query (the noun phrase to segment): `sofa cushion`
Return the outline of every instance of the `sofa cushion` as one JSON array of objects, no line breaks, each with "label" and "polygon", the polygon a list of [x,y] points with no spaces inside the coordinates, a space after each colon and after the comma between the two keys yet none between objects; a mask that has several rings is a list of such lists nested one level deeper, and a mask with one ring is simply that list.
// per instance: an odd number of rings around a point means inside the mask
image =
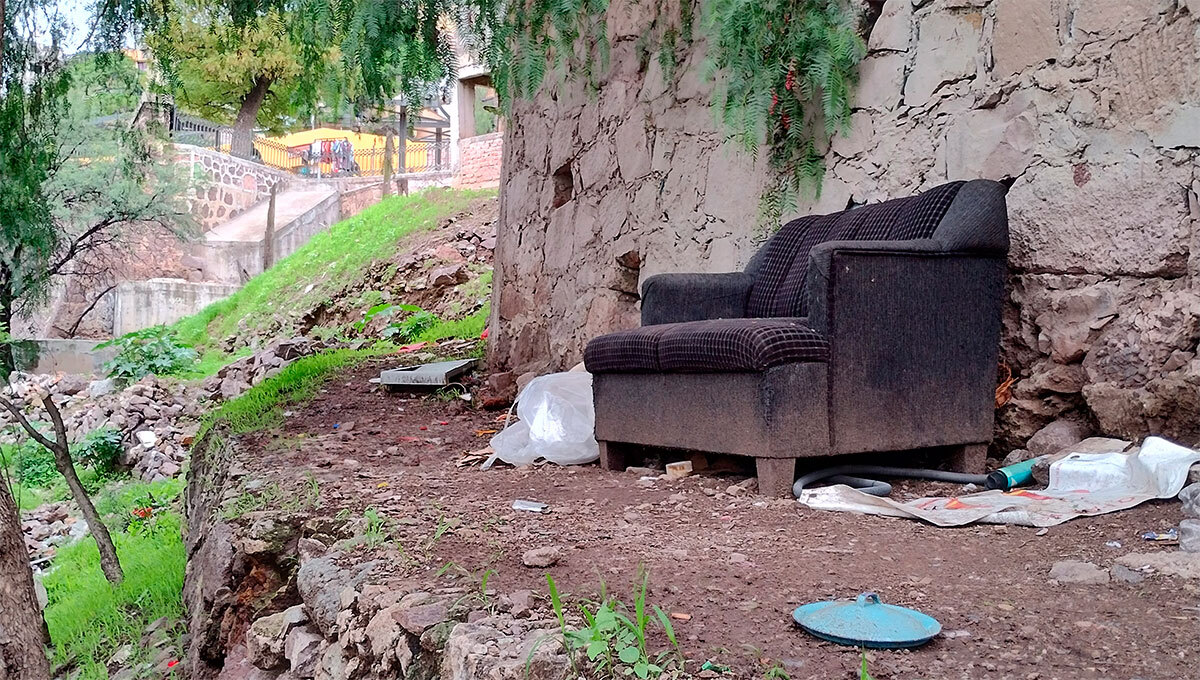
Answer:
[{"label": "sofa cushion", "polygon": [[662,334],[674,324],[659,324],[605,334],[592,339],[585,347],[584,358],[585,368],[592,373],[635,372],[659,372],[659,340]]},{"label": "sofa cushion", "polygon": [[654,372],[755,372],[786,363],[822,361],[828,360],[829,344],[821,335],[806,326],[803,318],[772,318],[768,319],[720,319],[650,326],[600,336],[589,342],[585,350],[585,366],[591,373]]},{"label": "sofa cushion", "polygon": [[761,254],[752,260],[756,279],[748,300],[747,317],[801,317],[807,314],[806,286],[810,251],[816,244],[833,240],[860,241],[926,239],[933,235],[964,182],[953,182],[936,187],[916,196],[895,199],[828,215],[802,217],[788,223],[764,245]]}]

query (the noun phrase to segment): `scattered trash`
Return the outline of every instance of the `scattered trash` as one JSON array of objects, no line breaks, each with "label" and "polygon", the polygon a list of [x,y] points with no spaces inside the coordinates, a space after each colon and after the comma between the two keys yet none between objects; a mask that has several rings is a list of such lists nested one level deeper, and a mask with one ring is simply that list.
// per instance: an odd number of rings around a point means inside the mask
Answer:
[{"label": "scattered trash", "polygon": [[987,476],[985,486],[987,490],[1007,490],[1032,483],[1034,466],[1041,457],[1036,457],[1026,461],[997,469]]},{"label": "scattered trash", "polygon": [[456,467],[461,468],[472,467],[476,465],[481,464],[487,460],[494,452],[492,447],[488,446],[481,449],[469,452],[463,454],[456,463]]},{"label": "scattered trash", "polygon": [[157,440],[157,435],[154,431],[146,430],[143,430],[136,432],[135,436],[139,442],[146,448],[150,448],[154,446]]},{"label": "scattered trash", "polygon": [[527,511],[537,513],[545,514],[550,512],[550,508],[547,504],[535,501],[521,500],[515,500],[512,505],[512,510],[523,511]]},{"label": "scattered trash", "polygon": [[730,667],[725,665],[717,664],[709,660],[706,660],[699,669],[703,671],[712,671],[723,674],[731,672]]},{"label": "scattered trash", "polygon": [[1122,548],[1122,542],[1113,540],[1105,543],[1106,547],[1113,548]]},{"label": "scattered trash", "polygon": [[691,620],[692,616],[690,614],[681,612],[673,612],[669,615],[671,619],[682,621],[687,621]]},{"label": "scattered trash", "polygon": [[1000,523],[1044,527],[1057,525],[1076,517],[1098,515],[1130,508],[1151,499],[1175,497],[1182,488],[1191,465],[1200,460],[1200,453],[1157,437],[1148,437],[1136,453],[1119,453],[1072,454],[1050,465],[1050,485],[1044,490],[989,491],[954,497],[923,498],[903,503],[868,495],[844,485],[802,490],[799,501],[810,508],[920,519],[939,526],[959,526],[976,522]]},{"label": "scattered trash", "polygon": [[680,479],[691,475],[693,471],[693,463],[689,460],[685,461],[679,461],[666,464],[665,469],[665,474],[668,479]]},{"label": "scattered trash", "polygon": [[562,465],[591,463],[599,458],[599,446],[594,437],[595,417],[592,400],[592,375],[585,372],[569,372],[539,376],[530,381],[517,397],[516,409],[519,420],[492,437],[490,443],[495,452],[481,467],[488,470],[497,458],[515,466],[529,465],[540,459]]},{"label": "scattered trash", "polygon": [[486,436],[496,434],[499,430],[491,429],[480,429],[475,431],[475,436],[478,437]]},{"label": "scattered trash", "polygon": [[460,376],[473,369],[478,364],[478,359],[460,359],[462,360],[443,361],[385,370],[380,373],[379,383],[390,388],[410,386],[446,386],[451,384]]},{"label": "scattered trash", "polygon": [[1140,536],[1143,540],[1154,542],[1176,542],[1180,539],[1178,529],[1173,527],[1164,532],[1150,531],[1143,532]]},{"label": "scattered trash", "polygon": [[1048,534],[1048,529],[1046,528],[1041,528],[1034,534],[1037,536],[1044,536]]},{"label": "scattered trash", "polygon": [[807,604],[797,608],[793,613],[793,619],[805,631],[822,639],[849,646],[879,648],[905,648],[919,646],[929,641],[941,631],[941,624],[931,617],[915,610],[882,603],[876,593],[866,592],[859,595],[855,601],[825,601]]}]

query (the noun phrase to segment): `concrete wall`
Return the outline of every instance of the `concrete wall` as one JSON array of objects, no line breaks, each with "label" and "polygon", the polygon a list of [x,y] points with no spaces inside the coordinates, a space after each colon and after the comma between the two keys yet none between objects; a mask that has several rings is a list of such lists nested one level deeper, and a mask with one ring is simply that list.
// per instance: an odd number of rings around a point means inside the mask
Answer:
[{"label": "concrete wall", "polygon": [[128,281],[120,283],[115,291],[113,335],[117,336],[137,330],[161,324],[170,324],[236,292],[238,286],[209,283],[197,283],[176,279],[153,279],[144,281]]},{"label": "concrete wall", "polygon": [[60,372],[70,374],[102,376],[105,372],[102,365],[116,355],[116,348],[94,349],[99,342],[94,340],[66,339],[36,339],[20,341],[16,357],[19,370],[31,373],[50,374]]},{"label": "concrete wall", "polygon": [[454,180],[454,186],[460,188],[491,188],[499,185],[504,139],[503,132],[495,132],[466,138],[459,140],[459,162]]},{"label": "concrete wall", "polygon": [[[239,286],[263,271],[263,250],[262,241],[207,241],[193,245],[195,257],[204,261],[207,281]],[[290,255],[306,243],[315,234],[325,230],[341,219],[339,194],[333,194],[285,225],[278,226],[274,236],[274,256],[276,261]]]},{"label": "concrete wall", "polygon": [[[1192,257],[1200,214],[1200,3],[1194,0],[886,0],[868,39],[870,52],[861,67],[851,133],[831,141],[820,199],[800,206],[800,212],[826,212],[921,191],[951,179],[986,177],[1011,182],[1009,201],[1013,243],[1002,357],[1018,378],[1011,402],[998,412],[1000,443],[1014,447],[1052,419],[1076,419],[1087,430],[1130,436],[1159,433],[1200,442],[1200,285],[1200,259]],[[517,102],[505,150],[491,346],[493,364],[518,371],[571,366],[589,337],[638,324],[639,282],[662,271],[727,271],[743,266],[763,236],[754,227],[764,170],[727,143],[708,102],[712,86],[701,78],[702,41],[681,61],[675,79],[665,82],[656,55],[639,59],[639,39],[656,15],[654,4],[614,0],[606,12],[612,64],[591,97],[582,82],[552,83],[532,101]]]}]

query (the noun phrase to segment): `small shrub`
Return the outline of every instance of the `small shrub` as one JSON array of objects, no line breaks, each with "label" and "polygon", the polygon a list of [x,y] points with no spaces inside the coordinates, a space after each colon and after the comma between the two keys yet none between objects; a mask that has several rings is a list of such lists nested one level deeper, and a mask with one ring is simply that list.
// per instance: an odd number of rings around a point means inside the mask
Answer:
[{"label": "small shrub", "polygon": [[104,365],[109,376],[124,383],[133,382],[148,374],[171,375],[183,372],[190,368],[197,359],[197,353],[192,348],[178,342],[175,333],[164,326],[157,326],[130,333],[98,345],[97,349],[112,347],[118,348],[118,354]]},{"label": "small shrub", "polygon": [[123,451],[122,436],[120,431],[110,428],[102,428],[89,433],[73,453],[76,462],[94,471],[102,477],[110,477],[115,474]]},{"label": "small shrub", "polygon": [[49,487],[59,476],[53,453],[36,442],[26,440],[17,448],[13,456],[14,471],[17,479],[26,487],[43,488]]}]

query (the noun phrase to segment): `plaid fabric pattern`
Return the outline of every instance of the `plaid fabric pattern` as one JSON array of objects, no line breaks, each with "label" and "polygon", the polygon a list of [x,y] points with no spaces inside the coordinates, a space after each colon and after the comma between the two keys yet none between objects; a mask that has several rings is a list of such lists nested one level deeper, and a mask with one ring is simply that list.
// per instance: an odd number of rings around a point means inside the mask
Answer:
[{"label": "plaid fabric pattern", "polygon": [[785,363],[828,360],[829,344],[819,333],[808,328],[800,318],[774,318],[770,319],[722,319],[658,325],[604,335],[589,342],[585,350],[585,366],[591,373],[644,372],[757,372]]},{"label": "plaid fabric pattern", "polygon": [[592,373],[637,372],[659,372],[659,342],[661,337],[672,324],[662,324],[615,332],[596,337],[586,345],[584,353],[585,368]]},{"label": "plaid fabric pattern", "polygon": [[904,240],[930,238],[937,228],[964,182],[959,181],[938,186],[917,196],[895,199],[830,215],[801,217],[788,223],[765,244],[748,304],[747,317],[804,317],[807,312],[806,288],[810,249],[819,243],[834,240]]}]

